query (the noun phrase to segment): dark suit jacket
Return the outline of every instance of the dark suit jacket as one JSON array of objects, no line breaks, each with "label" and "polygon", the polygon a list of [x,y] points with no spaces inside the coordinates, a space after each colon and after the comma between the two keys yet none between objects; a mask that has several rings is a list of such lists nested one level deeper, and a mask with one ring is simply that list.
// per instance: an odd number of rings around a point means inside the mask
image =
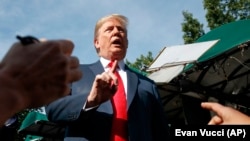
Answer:
[{"label": "dark suit jacket", "polygon": [[[110,134],[112,122],[112,106],[110,100],[102,104],[98,107],[88,111],[84,111],[82,110],[85,103],[87,97],[89,93],[96,75],[104,72],[104,69],[99,61],[93,64],[83,65],[80,66],[83,73],[83,78],[77,82],[72,84],[72,91],[70,96],[64,97],[46,106],[46,112],[49,120],[54,122],[66,124],[67,128],[65,137],[83,137],[87,140],[94,141],[109,141]],[[127,85],[128,89],[127,94],[127,99],[128,123],[129,141],[163,141],[167,140],[168,134],[168,130],[161,103],[159,95],[154,82],[149,79],[148,78],[133,71],[126,66],[125,65],[125,70],[127,73]]]}]

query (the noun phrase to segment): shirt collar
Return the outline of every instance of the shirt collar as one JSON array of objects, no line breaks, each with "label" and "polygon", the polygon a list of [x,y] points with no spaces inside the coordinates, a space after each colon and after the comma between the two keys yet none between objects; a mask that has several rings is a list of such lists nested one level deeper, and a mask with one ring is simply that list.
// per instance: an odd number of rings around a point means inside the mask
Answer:
[{"label": "shirt collar", "polygon": [[[108,68],[108,64],[110,63],[110,60],[108,60],[102,57],[100,57],[100,61],[104,68]],[[125,66],[124,60],[120,60],[118,63],[119,68],[122,70],[124,70]]]}]

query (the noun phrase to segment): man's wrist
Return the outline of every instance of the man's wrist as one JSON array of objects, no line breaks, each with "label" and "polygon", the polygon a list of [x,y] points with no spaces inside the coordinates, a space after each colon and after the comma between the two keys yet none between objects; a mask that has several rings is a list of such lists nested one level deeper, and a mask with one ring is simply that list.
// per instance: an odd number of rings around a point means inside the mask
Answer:
[{"label": "man's wrist", "polygon": [[96,101],[91,99],[90,96],[88,96],[85,107],[86,108],[94,107],[98,105],[98,103]]}]

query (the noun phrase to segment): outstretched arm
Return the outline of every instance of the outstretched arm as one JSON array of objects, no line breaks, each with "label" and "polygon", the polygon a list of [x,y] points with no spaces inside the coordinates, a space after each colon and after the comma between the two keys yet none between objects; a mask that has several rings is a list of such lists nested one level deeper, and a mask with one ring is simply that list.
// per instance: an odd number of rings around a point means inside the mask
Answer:
[{"label": "outstretched arm", "polygon": [[200,105],[205,109],[207,109],[211,111],[215,112],[216,115],[213,117],[211,119],[208,124],[213,125],[230,124],[250,124],[250,118],[249,116],[244,114],[237,110],[227,106],[224,106],[218,103],[208,102],[204,102]]}]

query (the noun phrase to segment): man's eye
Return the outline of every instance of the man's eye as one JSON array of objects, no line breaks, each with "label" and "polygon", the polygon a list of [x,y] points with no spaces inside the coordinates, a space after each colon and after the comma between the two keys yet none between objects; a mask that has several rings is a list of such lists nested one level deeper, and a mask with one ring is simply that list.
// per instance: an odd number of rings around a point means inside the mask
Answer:
[{"label": "man's eye", "polygon": [[126,31],[122,28],[118,28],[119,32],[123,32]]},{"label": "man's eye", "polygon": [[113,29],[109,28],[105,30],[108,32],[111,32],[112,30]]}]

